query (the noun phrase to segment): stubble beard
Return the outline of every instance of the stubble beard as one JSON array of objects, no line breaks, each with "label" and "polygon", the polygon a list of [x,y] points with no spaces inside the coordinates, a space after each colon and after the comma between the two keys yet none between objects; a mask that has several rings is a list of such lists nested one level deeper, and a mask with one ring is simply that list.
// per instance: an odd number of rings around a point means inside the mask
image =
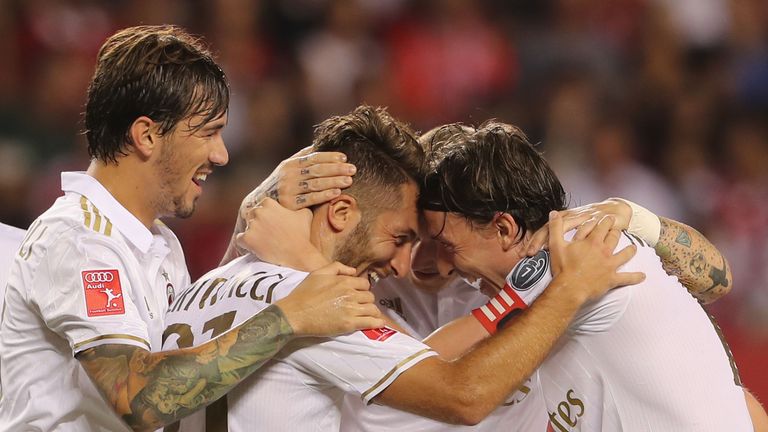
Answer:
[{"label": "stubble beard", "polygon": [[354,229],[340,246],[334,250],[334,260],[351,267],[356,268],[363,263],[372,260],[368,252],[369,246],[369,225],[362,220]]}]

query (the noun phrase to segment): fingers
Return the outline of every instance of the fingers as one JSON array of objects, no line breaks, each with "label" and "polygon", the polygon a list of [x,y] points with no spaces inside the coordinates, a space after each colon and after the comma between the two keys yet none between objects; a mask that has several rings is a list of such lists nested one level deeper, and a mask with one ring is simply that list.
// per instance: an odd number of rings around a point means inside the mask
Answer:
[{"label": "fingers", "polygon": [[549,213],[548,232],[548,242],[550,250],[561,250],[565,245],[565,241],[563,237],[564,232],[563,229],[563,222],[561,217],[557,211],[553,211]]},{"label": "fingers", "polygon": [[527,246],[526,253],[529,257],[534,255],[547,244],[549,233],[549,228],[548,224],[537,230],[529,240]]},{"label": "fingers", "polygon": [[299,152],[300,156],[295,159],[300,167],[305,167],[317,164],[346,162],[347,158],[345,154],[338,152],[316,152],[305,154],[301,154],[308,148],[306,148]]},{"label": "fingers", "polygon": [[350,324],[351,326],[350,331],[357,330],[376,329],[384,327],[386,323],[383,319],[379,318],[367,317],[358,317],[350,320]]},{"label": "fingers", "polygon": [[590,218],[583,223],[579,225],[577,230],[574,235],[573,240],[581,240],[587,237],[594,229],[597,225],[598,219],[594,218]]},{"label": "fingers", "polygon": [[588,237],[593,240],[598,241],[603,241],[612,228],[615,221],[614,217],[609,215],[602,218],[597,224],[590,234],[589,234],[584,238]]},{"label": "fingers", "polygon": [[619,252],[610,257],[611,263],[613,265],[616,267],[626,264],[635,255],[637,251],[637,247],[634,245],[630,245],[622,249],[620,252]]},{"label": "fingers", "polygon": [[574,212],[567,210],[559,212],[563,220],[564,232],[567,232],[580,226],[591,219],[589,213],[579,212]]},{"label": "fingers", "polygon": [[294,210],[305,209],[312,206],[326,202],[340,195],[341,193],[341,189],[330,189],[322,191],[296,195],[291,202],[286,202],[286,207]]},{"label": "fingers", "polygon": [[[338,275],[351,276],[355,276],[357,272],[355,268],[347,266],[338,262],[334,262],[312,272],[312,274]],[[368,286],[367,280],[363,278],[357,278],[367,286]],[[365,290],[370,289],[368,288],[364,288]]]},{"label": "fingers", "polygon": [[620,272],[616,274],[615,280],[615,287],[625,286],[638,284],[644,281],[646,276],[643,272]]},{"label": "fingers", "polygon": [[348,176],[331,176],[299,181],[297,186],[301,192],[314,192],[332,189],[339,189],[349,187],[352,183],[352,177]]},{"label": "fingers", "polygon": [[342,176],[350,176],[356,173],[356,168],[354,165],[346,163],[325,163],[299,166],[299,179],[307,179],[323,177]]},{"label": "fingers", "polygon": [[607,235],[604,241],[607,249],[612,252],[617,246],[620,240],[622,233],[619,229],[611,229]]}]

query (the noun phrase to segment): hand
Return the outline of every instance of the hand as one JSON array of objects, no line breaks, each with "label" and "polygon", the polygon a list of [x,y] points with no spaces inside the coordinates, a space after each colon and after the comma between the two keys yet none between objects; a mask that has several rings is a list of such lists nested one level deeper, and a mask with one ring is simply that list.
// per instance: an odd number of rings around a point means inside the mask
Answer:
[{"label": "hand", "polygon": [[294,211],[285,208],[270,198],[266,198],[257,206],[250,209],[246,215],[247,225],[245,231],[236,236],[236,242],[238,247],[249,251],[264,261],[283,266],[305,271],[311,271],[325,265],[329,262],[310,241],[310,230],[312,218],[312,211],[305,209]]},{"label": "hand", "polygon": [[551,265],[553,276],[561,281],[568,281],[562,285],[568,287],[573,286],[576,291],[572,292],[583,302],[599,297],[612,288],[640,283],[646,278],[642,272],[618,272],[619,268],[630,260],[636,254],[636,246],[631,245],[614,254],[615,249],[620,239],[621,231],[614,229],[615,219],[611,216],[603,217],[595,227],[586,227],[578,229],[571,242],[563,240],[563,220],[559,212],[551,212],[549,224],[549,248],[551,255]]},{"label": "hand", "polygon": [[311,147],[307,147],[288,159],[282,161],[267,179],[244,199],[240,209],[241,215],[265,197],[270,197],[288,209],[297,210],[325,202],[340,195],[342,189],[349,187],[352,183],[352,176],[356,170],[353,164],[344,163],[347,157],[342,153],[334,152],[319,152],[311,153]]},{"label": "hand", "polygon": [[374,303],[374,296],[370,291],[370,285],[367,278],[355,277],[356,270],[336,262],[309,274],[305,280],[288,296],[274,303],[280,307],[297,336],[333,336],[367,328],[380,328],[385,324],[380,311]]},{"label": "hand", "polygon": [[[610,198],[604,201],[557,212],[562,217],[565,232],[578,227],[585,230],[585,235],[592,231],[597,225],[598,221],[609,215],[614,217],[614,224],[613,229],[620,230],[624,230],[628,228],[632,217],[632,208],[622,200],[615,198]],[[549,232],[548,225],[546,225],[534,233],[528,241],[526,248],[526,255],[533,256],[543,247],[547,244]]]}]

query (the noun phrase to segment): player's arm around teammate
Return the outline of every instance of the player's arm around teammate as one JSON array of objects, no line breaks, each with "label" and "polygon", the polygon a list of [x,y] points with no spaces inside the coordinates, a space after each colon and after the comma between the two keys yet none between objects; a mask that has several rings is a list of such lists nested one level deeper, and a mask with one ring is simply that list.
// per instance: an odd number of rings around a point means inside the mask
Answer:
[{"label": "player's arm around teammate", "polygon": [[[639,237],[655,249],[657,255],[661,258],[664,269],[668,274],[676,276],[692,295],[705,304],[713,302],[729,292],[732,287],[732,273],[727,261],[723,254],[697,230],[680,222],[656,215],[639,205],[620,198],[611,198],[602,202],[591,204],[561,212],[566,220],[572,220],[593,226],[599,218],[607,214],[614,215],[617,229],[624,229]],[[546,241],[547,230],[542,229],[533,236],[527,252],[532,256]]]},{"label": "player's arm around teammate", "polygon": [[[289,296],[218,338],[193,348],[155,353],[130,345],[106,344],[85,350],[77,355],[78,360],[118,414],[135,430],[153,430],[179,419],[219,398],[273,356],[293,337],[340,334],[361,328],[380,327],[382,323],[375,308],[366,280],[354,277],[354,269],[335,263],[313,273]],[[222,364],[227,364],[227,371],[222,369]]]}]

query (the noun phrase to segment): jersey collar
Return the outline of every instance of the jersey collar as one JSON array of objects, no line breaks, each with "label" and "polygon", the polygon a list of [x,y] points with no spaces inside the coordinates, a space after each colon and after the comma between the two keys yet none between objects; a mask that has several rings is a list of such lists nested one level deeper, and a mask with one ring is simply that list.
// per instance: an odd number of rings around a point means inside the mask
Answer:
[{"label": "jersey collar", "polygon": [[106,216],[111,220],[113,225],[135,246],[143,253],[148,252],[153,240],[153,234],[131,213],[124,207],[94,178],[84,172],[61,172],[62,192],[73,192],[84,196]]}]

